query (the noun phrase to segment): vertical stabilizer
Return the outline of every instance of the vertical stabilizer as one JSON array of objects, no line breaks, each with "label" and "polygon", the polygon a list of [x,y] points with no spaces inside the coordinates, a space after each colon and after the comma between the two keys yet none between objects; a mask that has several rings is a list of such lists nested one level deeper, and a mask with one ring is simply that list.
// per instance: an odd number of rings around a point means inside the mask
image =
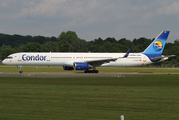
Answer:
[{"label": "vertical stabilizer", "polygon": [[165,46],[165,44],[167,40],[168,36],[170,32],[171,31],[162,31],[156,38],[144,51],[145,52],[141,52],[146,55],[153,61],[151,58],[160,57],[161,57],[163,51]]}]

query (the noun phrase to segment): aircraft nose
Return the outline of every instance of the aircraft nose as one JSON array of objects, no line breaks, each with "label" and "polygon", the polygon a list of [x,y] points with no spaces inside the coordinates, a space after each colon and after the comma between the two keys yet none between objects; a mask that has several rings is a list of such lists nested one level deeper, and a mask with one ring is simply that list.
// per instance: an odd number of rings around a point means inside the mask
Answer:
[{"label": "aircraft nose", "polygon": [[5,59],[1,62],[4,64],[5,64]]}]

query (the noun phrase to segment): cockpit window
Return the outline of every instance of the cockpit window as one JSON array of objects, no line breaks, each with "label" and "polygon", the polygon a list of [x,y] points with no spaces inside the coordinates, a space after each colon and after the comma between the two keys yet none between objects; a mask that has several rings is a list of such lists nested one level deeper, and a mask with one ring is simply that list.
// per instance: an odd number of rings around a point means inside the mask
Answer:
[{"label": "cockpit window", "polygon": [[5,59],[13,59],[13,57],[10,57],[10,56]]}]

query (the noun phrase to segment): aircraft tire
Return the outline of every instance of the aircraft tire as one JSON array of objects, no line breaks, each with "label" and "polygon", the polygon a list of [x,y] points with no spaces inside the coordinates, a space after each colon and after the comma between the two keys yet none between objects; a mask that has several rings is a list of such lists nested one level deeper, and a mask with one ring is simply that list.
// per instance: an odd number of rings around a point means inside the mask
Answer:
[{"label": "aircraft tire", "polygon": [[84,73],[99,73],[99,71],[97,70],[85,70]]},{"label": "aircraft tire", "polygon": [[88,73],[88,70],[85,70],[84,73]]}]

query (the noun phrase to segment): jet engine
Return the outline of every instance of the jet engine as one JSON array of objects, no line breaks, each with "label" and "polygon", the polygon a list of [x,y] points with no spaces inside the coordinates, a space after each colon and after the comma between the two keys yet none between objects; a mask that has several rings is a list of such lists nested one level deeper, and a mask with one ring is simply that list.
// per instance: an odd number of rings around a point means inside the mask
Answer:
[{"label": "jet engine", "polygon": [[74,69],[77,70],[84,70],[91,69],[93,67],[87,63],[76,62],[75,64],[74,62]]}]

